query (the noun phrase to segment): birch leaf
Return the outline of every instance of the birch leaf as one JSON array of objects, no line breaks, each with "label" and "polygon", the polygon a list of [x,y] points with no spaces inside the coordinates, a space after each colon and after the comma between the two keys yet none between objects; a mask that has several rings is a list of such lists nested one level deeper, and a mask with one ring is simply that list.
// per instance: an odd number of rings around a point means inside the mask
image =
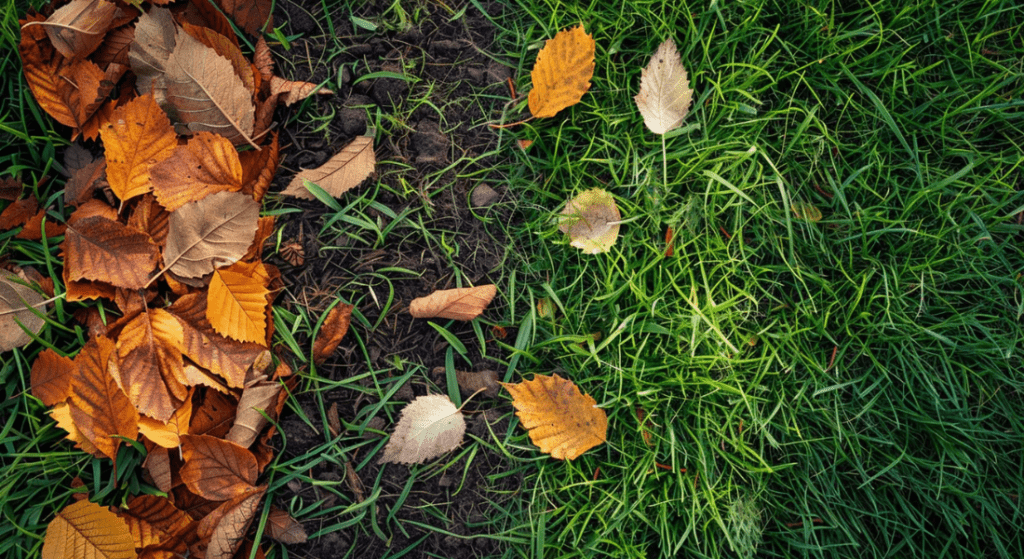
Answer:
[{"label": "birch leaf", "polygon": [[686,71],[682,65],[679,53],[672,39],[667,39],[658,48],[653,55],[647,67],[642,70],[639,94],[634,97],[635,101],[647,127],[657,134],[663,134],[680,126],[688,112],[692,99],[693,92],[689,85]]},{"label": "birch leaf", "polygon": [[136,557],[133,540],[125,521],[101,505],[84,500],[73,503],[62,510],[49,524],[41,553],[42,559],[62,559],[74,557],[87,557],[101,559],[131,559]]},{"label": "birch leaf", "polygon": [[420,396],[403,408],[399,422],[386,447],[379,463],[402,463],[407,464],[422,463],[455,449],[461,444],[466,428],[464,416],[447,396],[439,395]]}]

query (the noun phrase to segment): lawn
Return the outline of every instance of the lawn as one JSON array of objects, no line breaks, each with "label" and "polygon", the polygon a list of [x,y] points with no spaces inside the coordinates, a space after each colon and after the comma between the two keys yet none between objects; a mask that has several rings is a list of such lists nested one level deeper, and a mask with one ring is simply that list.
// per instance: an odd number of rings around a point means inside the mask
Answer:
[{"label": "lawn", "polygon": [[[274,45],[293,79],[327,82],[339,100],[318,99],[278,115],[295,138],[281,174],[297,171],[297,158],[338,146],[354,133],[324,115],[360,113],[379,149],[378,177],[330,205],[287,201],[276,182],[263,208],[284,222],[268,255],[305,231],[311,260],[343,270],[335,283],[307,269],[282,268],[288,287],[278,300],[276,343],[300,370],[300,388],[282,416],[278,457],[264,473],[271,501],[302,521],[312,539],[301,547],[273,545],[268,557],[466,557],[1024,557],[1019,496],[1024,489],[1024,387],[1022,127],[1024,120],[1024,17],[1013,1],[879,3],[858,8],[842,2],[576,2],[521,0],[470,2],[281,2],[276,16],[289,43],[314,45],[316,53]],[[70,501],[77,475],[95,502],[120,506],[129,494],[155,491],[137,470],[143,453],[123,448],[117,467],[74,450],[28,389],[32,362],[45,346],[76,352],[87,333],[69,318],[79,304],[58,304],[36,342],[1,355],[0,450],[0,556],[38,557],[47,523]],[[460,450],[422,466],[379,466],[375,459],[409,394],[452,393],[453,368],[493,367],[507,383],[555,372],[579,385],[608,414],[608,441],[571,462],[538,453],[514,415],[508,398],[474,399],[470,433]],[[19,177],[62,219],[62,180],[53,166],[69,143],[67,131],[44,114],[24,87],[17,50],[19,2],[3,0],[0,178]],[[526,120],[531,68],[544,41],[580,22],[597,43],[592,85],[580,103],[550,118]],[[634,103],[642,67],[665,38],[676,40],[695,98],[683,126],[661,138],[648,131]],[[491,43],[472,49],[472,64],[509,66],[516,99],[501,80],[459,88],[445,78],[460,62],[405,55],[396,67],[385,49],[349,61],[345,41],[416,46],[414,29],[446,30]],[[413,326],[390,312],[425,284],[496,283],[499,297],[478,323]],[[554,218],[569,198],[594,187],[614,195],[624,222],[614,248],[589,256],[570,246]],[[321,313],[336,299],[357,305],[348,351],[323,367],[305,366]],[[60,279],[56,246],[15,238],[15,230],[0,233],[4,259]],[[387,103],[376,85],[360,91],[358,75],[369,70],[382,83],[400,71],[413,78]],[[481,182],[502,194],[490,212],[466,207]],[[424,155],[434,129],[446,138],[440,164]],[[368,498],[358,502],[343,477],[351,466]],[[339,404],[345,433],[329,434],[331,404]],[[408,256],[416,251],[437,261],[422,270]],[[348,83],[330,62],[337,58],[357,78]],[[420,33],[422,46],[443,37]],[[269,508],[254,523],[262,534]]]}]

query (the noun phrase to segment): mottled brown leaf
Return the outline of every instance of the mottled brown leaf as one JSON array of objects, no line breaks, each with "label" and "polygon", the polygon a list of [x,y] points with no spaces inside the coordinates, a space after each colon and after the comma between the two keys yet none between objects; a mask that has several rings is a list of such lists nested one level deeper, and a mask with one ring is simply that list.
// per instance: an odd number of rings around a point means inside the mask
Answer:
[{"label": "mottled brown leaf", "polygon": [[200,132],[188,140],[187,145],[175,148],[171,155],[151,168],[151,180],[155,197],[167,211],[172,212],[190,202],[195,202],[213,193],[225,191],[239,191],[242,186],[242,169],[237,152],[233,144],[224,137],[206,132]]},{"label": "mottled brown leaf", "polygon": [[74,280],[86,279],[105,282],[118,287],[140,289],[146,285],[159,257],[159,249],[147,235],[120,223],[99,217],[91,217],[76,222],[74,226],[68,228],[62,248],[65,254],[65,266],[70,270],[69,279]]},{"label": "mottled brown leaf", "polygon": [[72,418],[80,431],[98,450],[111,459],[115,459],[121,440],[112,436],[117,434],[133,441],[138,435],[139,414],[118,385],[109,369],[116,350],[114,342],[105,337],[98,337],[86,343],[74,360],[75,366],[70,398]]},{"label": "mottled brown leaf", "polygon": [[267,533],[273,539],[284,544],[300,544],[307,542],[307,535],[302,525],[285,511],[272,506],[267,521]]},{"label": "mottled brown leaf", "polygon": [[42,24],[54,47],[65,57],[70,59],[87,57],[101,44],[117,10],[116,5],[102,0],[72,0],[58,9]]},{"label": "mottled brown leaf", "polygon": [[188,395],[187,380],[183,371],[183,328],[170,312],[162,309],[148,309],[127,323],[123,328],[117,342],[121,381],[132,403],[139,412],[166,423]]},{"label": "mottled brown leaf", "polygon": [[39,399],[48,407],[52,407],[59,403],[66,401],[70,395],[72,375],[74,364],[71,359],[61,356],[51,349],[46,349],[39,353],[31,369],[31,389],[32,395]]},{"label": "mottled brown leaf", "polygon": [[347,332],[351,321],[351,316],[354,305],[339,303],[329,312],[322,324],[313,344],[313,361],[318,365],[322,364],[332,355]]},{"label": "mottled brown leaf", "polygon": [[175,507],[173,503],[165,497],[150,495],[140,495],[132,498],[127,502],[127,507],[118,511],[118,516],[125,520],[134,542],[136,548],[141,548],[153,545],[158,545],[187,530],[195,530],[195,522],[184,512]]},{"label": "mottled brown leaf", "polygon": [[272,4],[271,0],[217,0],[219,4],[225,13],[229,15],[241,28],[251,35],[257,35],[266,23],[268,29],[272,28],[271,11]]},{"label": "mottled brown leaf", "polygon": [[241,388],[244,383],[246,372],[256,359],[265,349],[258,344],[237,342],[224,337],[215,332],[206,317],[207,308],[205,294],[196,293],[182,296],[168,309],[176,316],[183,327],[184,337],[184,354],[197,364],[222,378],[233,388]]}]

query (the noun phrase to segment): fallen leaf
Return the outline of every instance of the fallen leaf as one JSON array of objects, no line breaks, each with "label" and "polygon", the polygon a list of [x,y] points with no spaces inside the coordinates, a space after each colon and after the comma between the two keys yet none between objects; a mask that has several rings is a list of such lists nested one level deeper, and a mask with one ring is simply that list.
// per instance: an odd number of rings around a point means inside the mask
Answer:
[{"label": "fallen leaf", "polygon": [[40,209],[34,216],[30,217],[24,227],[15,237],[19,239],[34,240],[41,240],[43,237],[43,224],[45,218],[46,226],[45,235],[48,237],[58,236],[64,234],[66,229],[66,224],[56,223],[49,219],[45,209]]},{"label": "fallen leaf", "polygon": [[29,197],[15,201],[8,205],[0,214],[0,230],[8,230],[25,225],[39,210],[38,202],[34,195],[30,195]]},{"label": "fallen leaf", "polygon": [[62,274],[66,290],[65,298],[67,302],[73,302],[103,298],[113,300],[116,292],[116,288],[108,283],[96,281],[78,280],[74,280],[70,279],[70,268],[65,261],[65,265]]},{"label": "fallen leaf", "polygon": [[86,343],[74,360],[75,366],[70,398],[71,417],[79,430],[97,449],[110,459],[115,460],[122,439],[113,436],[120,435],[131,441],[137,438],[139,415],[108,369],[116,350],[114,342],[106,337],[98,337]]},{"label": "fallen leaf", "polygon": [[221,379],[215,378],[212,372],[188,363],[183,368],[185,376],[188,380],[189,385],[194,386],[206,386],[224,394],[229,394],[231,389],[221,383]]},{"label": "fallen leaf", "polygon": [[354,305],[339,303],[330,311],[324,320],[315,339],[312,352],[314,363],[318,365],[322,364],[332,355],[347,332],[351,321],[351,315]]},{"label": "fallen leaf", "polygon": [[65,153],[65,167],[70,174],[70,178],[66,182],[64,190],[64,199],[65,205],[78,206],[92,199],[93,193],[98,189],[107,185],[106,178],[106,159],[102,156],[95,158],[84,148],[78,144],[72,144]]},{"label": "fallen leaf", "polygon": [[93,52],[101,43],[118,9],[116,5],[102,0],[72,0],[55,11],[45,22],[41,22],[53,45],[67,59],[84,58]]},{"label": "fallen leaf", "polygon": [[78,208],[68,217],[67,225],[72,226],[77,222],[92,217],[99,217],[111,221],[117,221],[118,217],[117,210],[101,200],[95,199],[91,199],[80,204]]},{"label": "fallen leaf", "polygon": [[266,485],[248,488],[245,492],[223,503],[212,512],[203,518],[197,529],[198,535],[204,540],[209,540],[205,553],[205,559],[231,559],[233,555],[241,545],[246,533],[254,518],[257,509],[267,489]]},{"label": "fallen leaf", "polygon": [[144,415],[140,416],[139,431],[148,440],[161,447],[169,449],[176,449],[181,443],[181,436],[188,434],[192,411],[192,405],[191,398],[186,397],[183,403],[166,423]]},{"label": "fallen leaf", "polygon": [[279,144],[278,133],[274,132],[270,135],[270,141],[258,151],[251,150],[240,153],[239,157],[243,170],[242,185],[242,191],[252,195],[255,201],[260,202],[268,190],[277,171],[279,163]]},{"label": "fallen leaf", "polygon": [[32,395],[41,400],[45,406],[51,407],[67,400],[70,395],[72,375],[67,373],[75,366],[71,359],[57,354],[54,350],[47,348],[38,354],[32,366],[30,375]]},{"label": "fallen leaf", "polygon": [[297,102],[301,101],[315,93],[323,95],[333,94],[332,90],[325,88],[318,88],[320,85],[308,82],[286,80],[277,76],[272,76],[270,80],[270,94],[273,96],[278,96],[278,101],[283,102],[286,106],[290,106]]},{"label": "fallen leaf", "polygon": [[268,29],[272,27],[271,14],[272,0],[217,0],[219,4],[225,13],[232,17],[239,26],[251,35],[258,35],[261,29],[266,25]]},{"label": "fallen leaf", "polygon": [[258,435],[267,424],[267,419],[264,414],[272,418],[276,416],[276,405],[283,386],[278,382],[263,381],[248,386],[244,389],[238,405],[238,410],[231,428],[224,438],[247,448],[255,441]]},{"label": "fallen leaf", "polygon": [[234,388],[243,388],[246,372],[265,348],[258,344],[237,342],[217,334],[206,318],[207,312],[206,295],[202,293],[182,295],[168,309],[176,316],[183,327],[184,337],[184,355],[200,366],[227,381],[228,386]]},{"label": "fallen leaf", "polygon": [[199,201],[186,204],[170,215],[169,232],[164,254],[165,269],[185,278],[197,278],[212,272],[217,266],[227,266],[235,262],[246,253],[255,235],[259,213],[259,204],[245,194],[234,192],[220,192],[208,196]]},{"label": "fallen leaf", "polygon": [[307,542],[307,535],[302,525],[285,511],[272,506],[267,519],[267,532],[270,538],[284,544],[300,544]]},{"label": "fallen leaf", "polygon": [[816,223],[822,219],[823,215],[820,209],[810,203],[798,202],[794,202],[791,207],[792,210],[796,218]]},{"label": "fallen leaf", "polygon": [[194,530],[195,522],[184,512],[180,510],[167,498],[153,495],[137,495],[128,501],[126,508],[119,510],[117,514],[126,522],[136,548],[142,548],[153,545],[158,545],[188,530]]},{"label": "fallen leaf", "polygon": [[265,82],[269,82],[273,76],[274,63],[271,51],[264,37],[260,34],[254,49],[253,62],[258,71]]},{"label": "fallen leaf", "polygon": [[129,54],[129,50],[135,34],[135,25],[125,25],[109,30],[97,50],[92,54],[91,59],[103,68],[112,64],[119,64],[125,66],[130,66]]},{"label": "fallen leaf", "polygon": [[314,200],[315,198],[304,185],[303,181],[309,181],[319,186],[334,197],[339,197],[345,192],[357,186],[374,172],[376,162],[373,147],[373,138],[368,136],[357,136],[351,141],[337,154],[317,169],[303,170],[296,174],[282,194],[304,199]]},{"label": "fallen leaf", "polygon": [[305,256],[303,246],[297,242],[290,242],[281,246],[279,253],[281,258],[293,266],[302,266],[305,261]]},{"label": "fallen leaf", "polygon": [[457,384],[464,395],[468,396],[480,390],[483,390],[483,394],[493,398],[498,396],[500,389],[497,372],[492,370],[483,370],[478,372],[460,371],[455,371]]},{"label": "fallen leaf", "polygon": [[85,128],[87,123],[100,108],[106,100],[115,82],[107,79],[106,73],[90,60],[85,59],[76,61],[58,68],[58,79],[56,83],[56,90],[57,94],[68,108],[74,121],[74,128],[81,130]]},{"label": "fallen leaf", "polygon": [[69,404],[65,402],[60,402],[53,406],[50,415],[59,427],[68,433],[66,438],[75,443],[76,447],[88,454],[98,457],[102,457],[105,455],[97,449],[81,431],[76,425],[71,416],[71,408]]},{"label": "fallen leaf", "polygon": [[162,422],[167,422],[186,398],[188,393],[183,368],[183,328],[172,314],[162,309],[148,309],[125,324],[117,340],[120,380],[132,403],[138,411]]},{"label": "fallen leaf", "polygon": [[551,376],[536,375],[534,379],[517,384],[501,384],[513,396],[513,405],[524,428],[528,430],[531,442],[539,447],[540,451],[549,454],[554,458],[571,460],[605,441],[607,432],[607,416],[591,396],[582,394],[576,384],[555,374]]},{"label": "fallen leaf", "polygon": [[168,9],[155,7],[142,13],[136,22],[134,36],[129,48],[128,57],[131,68],[136,77],[136,86],[141,96],[152,96],[158,105],[163,107],[167,102],[165,77],[169,60],[176,45],[176,35],[177,27]]},{"label": "fallen leaf", "polygon": [[617,239],[621,217],[614,199],[609,193],[601,189],[592,189],[583,192],[566,203],[559,219],[559,229],[570,237],[571,245],[581,250],[586,254],[595,254],[609,251]]},{"label": "fallen leaf", "polygon": [[240,78],[245,89],[251,93],[256,91],[256,84],[253,66],[241,51],[237,42],[207,27],[193,25],[185,21],[182,25],[182,29],[194,38],[206,46],[211,48],[218,54],[231,62],[235,74]]},{"label": "fallen leaf", "polygon": [[189,433],[193,435],[207,435],[218,438],[223,438],[229,431],[236,416],[237,404],[234,397],[216,392],[206,391],[199,393],[196,397],[192,418],[189,428]]},{"label": "fallen leaf", "polygon": [[42,15],[34,14],[19,22],[22,26],[21,40],[19,44],[19,49],[25,78],[30,90],[38,103],[55,121],[70,127],[75,127],[75,118],[58,92],[58,68],[64,59],[54,48],[50,42],[44,29],[38,25],[28,25],[34,22],[41,22],[45,19]]},{"label": "fallen leaf", "polygon": [[237,262],[231,266],[214,270],[208,289],[206,317],[216,333],[238,341],[266,344],[266,323],[265,310],[267,306],[267,298],[266,273],[261,263],[252,263]]},{"label": "fallen leaf", "polygon": [[647,67],[642,70],[639,92],[634,99],[647,127],[653,132],[660,135],[679,127],[688,113],[693,93],[675,44],[671,38],[664,41],[653,54]]},{"label": "fallen leaf", "polygon": [[157,488],[168,494],[173,488],[169,451],[162,447],[154,447],[147,455],[143,466]]},{"label": "fallen leaf", "polygon": [[428,395],[418,397],[403,408],[398,425],[385,448],[379,463],[402,463],[407,464],[422,463],[455,449],[461,444],[466,428],[464,416],[446,395]]},{"label": "fallen leaf", "polygon": [[171,155],[151,168],[151,181],[156,199],[167,211],[172,212],[188,203],[198,201],[211,194],[224,191],[233,192],[241,189],[243,173],[237,150],[232,143],[222,136],[205,132],[199,132],[187,141],[187,145],[175,148]]},{"label": "fallen leaf", "polygon": [[36,314],[46,315],[46,300],[38,293],[30,287],[23,284],[24,280],[16,275],[4,270],[0,270],[0,353],[29,344],[33,339],[30,334],[38,334],[44,326],[45,320]]},{"label": "fallen leaf", "polygon": [[414,318],[431,318],[435,317],[462,320],[472,320],[479,316],[496,295],[496,287],[492,284],[468,288],[460,288],[436,291],[425,297],[417,298],[410,303],[409,312]]},{"label": "fallen leaf", "polygon": [[225,501],[245,493],[256,481],[258,474],[258,466],[255,458],[249,450],[229,441],[205,435],[182,435],[182,453],[185,463],[179,472],[182,480],[191,491],[197,495],[213,501]]},{"label": "fallen leaf", "polygon": [[122,202],[139,195],[152,191],[152,186],[150,170],[157,163],[170,156],[177,146],[177,137],[167,116],[151,95],[143,95],[114,111],[109,122],[100,128],[100,136],[104,145],[107,164],[107,179],[113,192]]},{"label": "fallen leaf", "polygon": [[85,557],[100,559],[134,559],[136,555],[134,544],[126,522],[104,507],[85,500],[70,504],[58,513],[48,526],[41,554],[43,559],[63,559]]},{"label": "fallen leaf", "polygon": [[[259,218],[257,225],[257,230],[252,243],[241,260],[246,261],[254,261],[258,259],[262,253],[264,243],[274,234],[274,228],[275,220],[274,216],[264,216]],[[265,267],[269,265],[264,263]]]},{"label": "fallen leaf", "polygon": [[540,118],[553,116],[563,109],[579,102],[584,94],[590,87],[595,65],[594,60],[596,45],[592,37],[586,33],[582,25],[559,32],[555,37],[547,41],[538,54],[531,76],[533,87],[528,96],[529,108],[534,117]]}]

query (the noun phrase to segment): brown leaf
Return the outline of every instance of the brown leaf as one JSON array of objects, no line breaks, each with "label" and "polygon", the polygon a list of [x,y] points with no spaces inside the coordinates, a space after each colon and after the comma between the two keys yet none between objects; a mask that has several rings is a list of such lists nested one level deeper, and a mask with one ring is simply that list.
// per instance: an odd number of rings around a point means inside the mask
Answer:
[{"label": "brown leaf", "polygon": [[229,432],[236,415],[237,405],[231,397],[217,392],[206,391],[201,394],[201,398],[194,409],[189,431],[193,435],[207,435],[217,438],[222,438]]},{"label": "brown leaf", "polygon": [[38,212],[39,208],[38,201],[34,195],[30,195],[29,197],[15,201],[8,205],[0,214],[0,230],[8,230],[25,225]]},{"label": "brown leaf", "polygon": [[93,559],[134,559],[136,555],[132,538],[125,521],[104,507],[83,499],[67,506],[49,523],[41,554],[42,559],[64,559],[82,557]]},{"label": "brown leaf", "polygon": [[254,64],[264,81],[269,82],[273,76],[274,63],[271,51],[264,37],[260,35],[255,46],[253,60]]},{"label": "brown leaf", "polygon": [[67,229],[65,239],[61,246],[65,254],[65,268],[70,270],[68,278],[73,281],[82,279],[102,281],[118,287],[137,289],[145,287],[159,258],[159,249],[147,235],[118,222],[99,217],[90,217],[79,221]]},{"label": "brown leaf", "polygon": [[257,230],[252,243],[246,253],[242,258],[243,261],[253,261],[258,259],[262,253],[263,247],[266,241],[274,232],[274,226],[275,220],[274,216],[264,216],[259,218]]},{"label": "brown leaf", "polygon": [[642,70],[639,92],[634,99],[647,127],[656,134],[663,134],[680,126],[689,110],[693,93],[675,44],[671,38],[665,40],[653,54],[647,67]]},{"label": "brown leaf", "polygon": [[236,497],[223,503],[201,521],[197,530],[199,537],[210,540],[204,554],[206,559],[231,559],[233,554],[240,547],[262,499],[267,489],[266,485],[258,487],[252,487]]},{"label": "brown leaf", "polygon": [[74,366],[73,361],[67,357],[61,356],[51,349],[46,349],[39,353],[31,369],[31,389],[32,395],[41,400],[45,406],[52,407],[66,400],[70,396],[72,375],[70,373]]},{"label": "brown leaf", "polygon": [[379,463],[402,463],[406,464],[423,463],[452,450],[461,444],[466,428],[464,416],[446,395],[428,395],[418,397],[403,408],[398,425],[385,448]]},{"label": "brown leaf", "polygon": [[149,234],[157,246],[161,247],[165,246],[168,233],[170,213],[159,204],[153,194],[145,194],[136,204],[128,220],[128,225],[138,230]]},{"label": "brown leaf", "polygon": [[271,14],[272,0],[217,0],[219,4],[225,13],[234,19],[238,26],[251,35],[258,35],[260,30],[266,25],[268,29],[272,28]]},{"label": "brown leaf", "polygon": [[162,309],[148,309],[127,323],[123,328],[117,342],[121,383],[135,408],[144,414],[166,423],[186,398],[188,394],[183,368],[183,330],[181,324],[168,312]]},{"label": "brown leaf", "polygon": [[26,25],[33,22],[42,22],[45,18],[41,15],[28,15],[25,20],[19,20],[23,27],[19,47],[25,78],[31,92],[41,107],[58,122],[73,128],[76,124],[73,114],[57,91],[59,79],[57,69],[65,59],[54,48],[50,42],[44,29],[38,25]]},{"label": "brown leaf", "polygon": [[313,345],[313,361],[318,365],[322,364],[332,355],[347,332],[351,321],[351,315],[354,305],[339,303],[328,314],[321,326]]},{"label": "brown leaf", "polygon": [[267,521],[267,532],[270,538],[284,544],[300,544],[307,542],[307,535],[302,525],[285,511],[272,506]]},{"label": "brown leaf", "polygon": [[296,174],[282,194],[304,199],[314,200],[315,198],[303,184],[304,180],[315,183],[334,197],[339,197],[345,192],[357,186],[373,173],[376,161],[373,149],[373,138],[368,136],[357,136],[337,154],[317,169],[303,170]]},{"label": "brown leaf", "polygon": [[431,318],[435,317],[462,320],[472,320],[479,316],[496,295],[496,287],[492,284],[468,288],[461,288],[436,291],[425,297],[417,298],[410,303],[409,312],[414,318]]},{"label": "brown leaf", "polygon": [[126,522],[136,548],[141,548],[153,545],[158,545],[186,531],[195,529],[195,522],[184,512],[175,507],[173,503],[165,497],[150,495],[138,495],[129,500],[126,508],[118,511],[118,516]]},{"label": "brown leaf", "polygon": [[120,388],[109,370],[115,351],[115,343],[106,337],[98,337],[86,343],[74,360],[75,366],[70,398],[72,419],[85,437],[104,455],[114,460],[121,440],[112,435],[120,435],[130,440],[137,439],[139,415],[124,392]]},{"label": "brown leaf", "polygon": [[33,339],[29,333],[38,334],[44,326],[44,320],[36,313],[46,314],[46,300],[38,293],[30,287],[24,284],[24,280],[17,275],[5,270],[0,270],[0,353],[29,344]]},{"label": "brown leaf", "polygon": [[168,450],[162,447],[154,447],[148,454],[144,463],[144,467],[149,474],[156,487],[165,493],[169,493],[173,487],[170,459]]},{"label": "brown leaf", "polygon": [[113,300],[115,296],[116,288],[108,283],[96,281],[78,280],[74,280],[70,279],[70,270],[69,266],[65,265],[62,275],[66,290],[65,299],[69,302],[74,302],[102,298]]},{"label": "brown leaf", "polygon": [[[91,200],[95,191],[107,185],[106,176],[106,159],[102,156],[94,159],[88,151],[75,144],[66,153],[66,161],[65,166],[71,174],[65,186],[64,204],[77,206]],[[76,159],[72,161],[70,157],[75,154]]]},{"label": "brown leaf", "polygon": [[242,388],[246,372],[260,354],[265,350],[259,344],[236,342],[220,335],[215,332],[206,317],[207,309],[205,293],[183,295],[169,308],[183,326],[184,336],[184,354],[197,364],[224,379],[231,388]]},{"label": "brown leaf", "polygon": [[164,252],[164,267],[184,278],[197,278],[212,272],[216,266],[226,266],[235,262],[246,253],[254,237],[259,216],[259,204],[243,193],[219,192],[183,206],[171,214],[167,242]]},{"label": "brown leaf", "polygon": [[224,137],[206,132],[200,132],[188,140],[187,145],[177,147],[170,156],[151,168],[151,180],[156,200],[171,213],[189,202],[195,202],[213,193],[225,191],[231,192],[240,190],[242,186],[242,169],[237,152],[233,144]]},{"label": "brown leaf", "polygon": [[261,262],[251,263],[237,262],[231,266],[215,270],[211,278],[208,292],[206,316],[214,331],[229,338],[244,342],[266,344],[266,320],[264,312],[267,305],[267,291],[266,284],[269,280]]},{"label": "brown leaf", "polygon": [[117,221],[118,217],[117,210],[101,200],[95,199],[91,199],[80,204],[79,206],[68,218],[67,225],[72,226],[77,222],[92,217],[99,217],[111,221]]},{"label": "brown leaf", "polygon": [[135,36],[135,27],[132,25],[123,25],[109,31],[100,45],[90,58],[102,67],[112,64],[118,64],[124,66],[130,66],[129,53],[129,49]]},{"label": "brown leaf", "polygon": [[279,147],[278,132],[270,134],[270,142],[258,151],[251,150],[240,153],[239,157],[243,171],[242,182],[243,186],[242,191],[252,195],[257,202],[262,200],[269,188],[278,168],[279,162]]},{"label": "brown leaf", "polygon": [[254,94],[256,85],[252,65],[241,51],[238,44],[227,37],[207,27],[193,25],[186,22],[181,25],[187,33],[200,42],[231,62],[234,72],[241,80],[247,91]]},{"label": "brown leaf", "polygon": [[86,57],[94,51],[101,43],[117,10],[117,5],[101,0],[72,0],[55,11],[45,22],[41,22],[53,45],[63,56],[70,59]]},{"label": "brown leaf", "polygon": [[301,101],[315,93],[323,95],[333,94],[332,90],[325,88],[319,88],[319,84],[299,81],[291,81],[283,79],[277,76],[272,76],[270,82],[270,94],[278,96],[278,102],[283,102],[286,106],[290,106],[297,102]]},{"label": "brown leaf", "polygon": [[105,455],[98,450],[82,432],[77,426],[71,416],[71,405],[65,402],[61,402],[53,406],[50,415],[55,421],[58,427],[66,431],[68,434],[66,438],[75,443],[76,447],[88,454],[98,457],[102,457]]},{"label": "brown leaf", "polygon": [[180,472],[182,480],[194,494],[215,501],[225,501],[243,493],[255,483],[258,475],[258,466],[255,458],[250,451],[232,442],[205,435],[182,435],[182,452],[185,463]]},{"label": "brown leaf", "polygon": [[57,94],[68,108],[74,121],[74,127],[80,130],[86,127],[86,124],[101,107],[112,89],[114,82],[106,79],[106,73],[90,60],[84,59],[74,61],[58,68],[58,78],[56,84],[56,90]]},{"label": "brown leaf", "polygon": [[579,102],[584,94],[590,87],[595,66],[594,59],[596,45],[592,37],[586,33],[582,25],[569,30],[560,31],[554,38],[547,41],[538,54],[531,76],[533,87],[528,96],[530,112],[537,118],[549,117],[553,116],[563,109]]},{"label": "brown leaf", "polygon": [[34,240],[41,240],[43,237],[43,223],[45,218],[46,224],[45,236],[49,237],[58,236],[65,233],[66,227],[64,224],[54,222],[48,216],[45,209],[40,209],[36,214],[29,219],[23,228],[15,237],[19,239]]},{"label": "brown leaf", "polygon": [[144,95],[113,111],[110,122],[101,127],[100,132],[107,160],[107,178],[112,191],[122,202],[139,195],[152,191],[150,171],[153,165],[170,156],[177,145],[177,138],[167,116],[151,95]]},{"label": "brown leaf", "polygon": [[5,178],[0,178],[0,200],[13,201],[17,200],[25,190],[24,185],[20,179],[13,177],[7,177]]},{"label": "brown leaf", "polygon": [[583,192],[567,202],[559,219],[559,229],[570,237],[571,245],[581,250],[586,254],[595,254],[609,251],[616,241],[619,233],[621,217],[614,199],[609,193],[599,188],[595,188]]},{"label": "brown leaf", "polygon": [[215,377],[211,372],[194,365],[190,363],[186,363],[183,370],[190,386],[203,386],[211,388],[219,392],[226,394],[230,393],[230,389],[221,382],[221,379]]},{"label": "brown leaf", "polygon": [[528,430],[530,439],[542,451],[557,459],[573,459],[606,440],[607,428],[607,417],[604,411],[598,407],[593,397],[582,394],[576,384],[555,374],[551,376],[536,375],[534,379],[517,384],[501,384],[513,396],[513,405],[524,428]]},{"label": "brown leaf", "polygon": [[181,436],[188,434],[192,411],[192,398],[186,397],[184,402],[166,423],[146,416],[140,416],[139,431],[146,439],[161,447],[169,449],[176,449],[181,443]]},{"label": "brown leaf", "polygon": [[276,416],[276,404],[282,388],[281,383],[263,381],[248,386],[244,389],[238,405],[238,411],[232,428],[224,438],[247,448],[253,443],[260,432],[268,424],[263,412],[272,418]]},{"label": "brown leaf", "polygon": [[501,386],[498,380],[497,372],[492,370],[484,370],[479,372],[455,371],[457,384],[464,395],[468,396],[480,390],[483,390],[483,394],[493,398],[498,396]]},{"label": "brown leaf", "polygon": [[165,77],[170,57],[176,45],[176,33],[177,27],[169,11],[162,8],[152,8],[147,12],[143,12],[137,21],[133,39],[128,54],[130,66],[136,77],[136,87],[141,95],[153,97],[158,105],[162,107],[167,103]]},{"label": "brown leaf", "polygon": [[305,261],[305,255],[303,247],[299,242],[289,242],[281,246],[279,253],[281,258],[293,266],[302,266]]}]

